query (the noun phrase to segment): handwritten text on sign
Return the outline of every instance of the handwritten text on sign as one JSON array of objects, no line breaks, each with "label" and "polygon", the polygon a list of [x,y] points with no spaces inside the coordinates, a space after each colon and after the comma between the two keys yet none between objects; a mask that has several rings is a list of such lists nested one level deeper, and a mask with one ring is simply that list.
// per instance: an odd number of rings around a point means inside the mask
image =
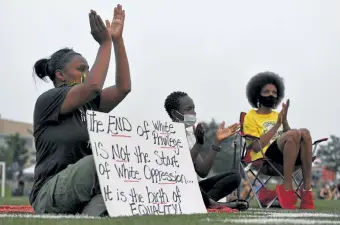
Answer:
[{"label": "handwritten text on sign", "polygon": [[121,117],[93,111],[87,111],[87,121],[91,144],[103,197],[110,216],[144,215],[149,214],[157,215],[202,213],[206,212],[198,185],[187,142],[184,125],[182,124],[152,120],[140,120],[133,117]]}]

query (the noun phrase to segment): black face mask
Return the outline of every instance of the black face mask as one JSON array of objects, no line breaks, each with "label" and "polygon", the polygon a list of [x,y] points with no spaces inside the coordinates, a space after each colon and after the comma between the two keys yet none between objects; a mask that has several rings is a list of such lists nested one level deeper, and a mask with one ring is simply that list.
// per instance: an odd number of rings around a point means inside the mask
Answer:
[{"label": "black face mask", "polygon": [[271,96],[273,95],[268,96],[264,96],[260,95],[259,97],[259,101],[260,105],[262,105],[269,108],[275,108],[277,103],[277,97]]}]

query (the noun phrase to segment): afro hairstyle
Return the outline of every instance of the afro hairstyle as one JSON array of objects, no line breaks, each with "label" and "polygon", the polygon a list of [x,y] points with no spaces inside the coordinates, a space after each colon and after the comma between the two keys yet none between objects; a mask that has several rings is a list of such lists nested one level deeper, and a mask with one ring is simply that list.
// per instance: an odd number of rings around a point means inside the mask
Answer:
[{"label": "afro hairstyle", "polygon": [[262,72],[257,74],[251,78],[246,87],[246,94],[248,101],[252,107],[257,108],[258,108],[258,105],[257,105],[260,94],[263,87],[268,84],[272,84],[277,88],[277,92],[278,104],[281,102],[284,97],[285,93],[285,88],[283,78],[281,77],[277,74],[273,72],[265,71],[267,72]]},{"label": "afro hairstyle", "polygon": [[166,111],[170,117],[173,120],[171,112],[173,110],[179,110],[179,99],[183,97],[187,96],[187,93],[178,91],[174,91],[176,92],[173,92],[169,95],[167,97],[165,101],[164,108],[165,106]]}]

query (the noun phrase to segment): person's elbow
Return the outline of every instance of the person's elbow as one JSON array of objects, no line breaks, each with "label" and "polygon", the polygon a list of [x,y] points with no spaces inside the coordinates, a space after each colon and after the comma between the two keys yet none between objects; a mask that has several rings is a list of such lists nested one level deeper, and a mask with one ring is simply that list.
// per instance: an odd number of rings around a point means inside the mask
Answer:
[{"label": "person's elbow", "polygon": [[259,153],[261,151],[260,147],[255,147],[251,149],[256,153]]},{"label": "person's elbow", "polygon": [[122,89],[122,93],[125,95],[128,95],[131,91],[131,86],[127,86],[129,87],[126,87]]},{"label": "person's elbow", "polygon": [[120,89],[122,90],[120,91],[126,95],[128,95],[131,91],[131,80],[128,80],[130,81],[124,83],[124,85],[121,85]]},{"label": "person's elbow", "polygon": [[257,153],[261,151],[261,150],[258,144],[252,143],[252,144],[248,146],[249,151],[250,149],[255,152]]},{"label": "person's elbow", "polygon": [[131,85],[126,85],[128,86],[119,87],[118,89],[121,95],[122,96],[126,97],[131,91]]}]

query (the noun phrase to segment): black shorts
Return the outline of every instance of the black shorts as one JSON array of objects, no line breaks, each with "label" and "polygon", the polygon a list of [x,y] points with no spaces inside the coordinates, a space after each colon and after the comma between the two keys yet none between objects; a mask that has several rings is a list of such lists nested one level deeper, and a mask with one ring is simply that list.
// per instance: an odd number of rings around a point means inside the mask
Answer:
[{"label": "black shorts", "polygon": [[[266,152],[265,153],[266,156],[274,162],[280,165],[283,165],[283,154],[280,150],[277,144],[277,140],[275,140],[268,148]],[[295,163],[296,166],[301,166],[302,164],[300,153],[300,150],[299,153]]]}]

